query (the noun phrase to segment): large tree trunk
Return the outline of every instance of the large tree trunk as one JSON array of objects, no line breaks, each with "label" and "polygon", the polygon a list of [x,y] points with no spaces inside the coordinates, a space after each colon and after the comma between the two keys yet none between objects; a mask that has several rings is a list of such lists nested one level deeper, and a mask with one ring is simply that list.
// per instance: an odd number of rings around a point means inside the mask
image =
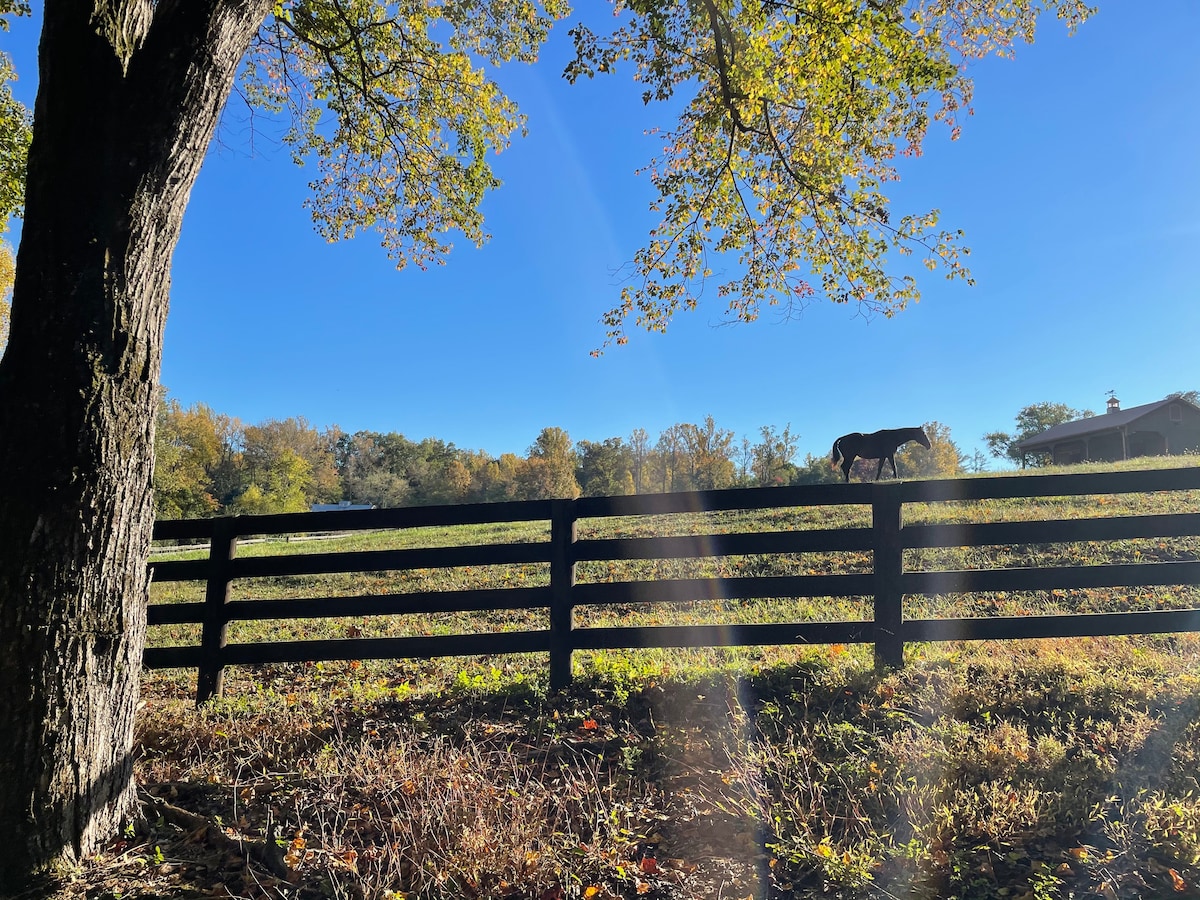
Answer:
[{"label": "large tree trunk", "polygon": [[45,7],[34,130],[7,352],[0,364],[0,895],[55,863],[77,861],[103,844],[131,812],[133,728],[145,631],[146,563],[152,527],[153,432],[171,260],[187,200],[240,61],[272,0],[47,1]]}]

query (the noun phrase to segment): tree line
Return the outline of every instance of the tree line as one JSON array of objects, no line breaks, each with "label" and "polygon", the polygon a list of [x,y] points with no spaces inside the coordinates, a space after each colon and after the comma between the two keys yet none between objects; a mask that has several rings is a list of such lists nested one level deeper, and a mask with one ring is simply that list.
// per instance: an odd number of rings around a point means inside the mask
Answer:
[{"label": "tree line", "polygon": [[[349,433],[335,425],[321,429],[299,416],[247,424],[198,402],[188,407],[164,396],[158,408],[154,486],[156,516],[163,519],[306,511],[314,504],[344,502],[386,507],[588,496],[607,496],[720,488],[834,483],[841,477],[826,454],[800,456],[800,435],[787,426],[762,425],[753,436],[738,436],[707,416],[699,423],[675,423],[655,436],[639,427],[625,437],[575,441],[559,427],[543,428],[523,455],[462,448],[435,437],[413,440],[399,433],[364,430]],[[902,478],[946,477],[987,468],[983,453],[963,454],[947,426],[931,420],[923,426],[932,444],[929,450],[910,443],[895,456]],[[1060,403],[1029,404],[1017,413],[1014,432],[992,432],[982,436],[992,456],[1034,466],[1048,464],[1048,456],[1021,455],[1018,443],[1061,423],[1093,415]],[[873,461],[857,459],[851,477],[867,481],[875,474]],[[1169,394],[1196,403],[1196,391]]]},{"label": "tree line", "polygon": [[[790,426],[761,425],[756,435],[739,437],[707,416],[699,423],[675,423],[654,437],[639,427],[626,437],[574,441],[561,427],[542,428],[524,455],[461,448],[438,438],[410,439],[399,433],[362,430],[350,434],[337,426],[317,428],[299,416],[248,425],[198,402],[188,407],[164,396],[158,410],[154,490],[158,518],[190,518],[217,515],[307,511],[313,504],[345,502],[383,507],[629,494],[737,487],[832,483],[841,478],[826,455],[799,457],[799,435]],[[960,473],[968,462],[944,425],[931,421],[924,425],[932,449],[911,445],[897,453],[897,465],[905,478],[948,476]],[[869,477],[870,464],[859,460],[858,478]]]}]

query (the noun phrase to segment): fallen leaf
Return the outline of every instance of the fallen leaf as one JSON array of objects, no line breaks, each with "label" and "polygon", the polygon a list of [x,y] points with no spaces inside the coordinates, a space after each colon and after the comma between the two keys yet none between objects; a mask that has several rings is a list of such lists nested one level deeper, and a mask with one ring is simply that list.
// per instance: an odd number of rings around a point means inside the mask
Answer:
[{"label": "fallen leaf", "polygon": [[1187,889],[1187,885],[1184,880],[1174,868],[1168,869],[1168,874],[1172,881],[1173,887],[1176,892],[1181,892]]}]

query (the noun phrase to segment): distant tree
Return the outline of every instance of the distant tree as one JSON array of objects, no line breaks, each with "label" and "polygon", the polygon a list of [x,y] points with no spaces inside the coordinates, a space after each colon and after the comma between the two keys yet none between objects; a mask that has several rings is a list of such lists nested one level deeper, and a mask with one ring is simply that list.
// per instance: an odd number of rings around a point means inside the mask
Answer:
[{"label": "distant tree", "polygon": [[514,453],[505,453],[487,465],[480,480],[481,499],[489,501],[520,499],[521,486],[520,481],[521,473],[526,461]]},{"label": "distant tree", "polygon": [[430,437],[422,439],[415,447],[415,451],[408,463],[407,474],[414,497],[413,502],[426,505],[453,502],[459,499],[456,475],[452,475],[451,468],[458,459],[458,450],[453,443]]},{"label": "distant tree", "polygon": [[352,435],[342,434],[336,438],[333,453],[336,468],[342,488],[342,498],[354,503],[366,503],[386,508],[404,505],[409,493],[407,478],[392,472],[386,466],[383,446],[380,440],[382,435],[367,431],[359,431]]},{"label": "distant tree", "polygon": [[752,474],[753,446],[748,437],[742,436],[736,447],[734,454],[734,459],[736,466],[736,471],[734,485],[738,487],[747,487],[755,484]]},{"label": "distant tree", "polygon": [[412,490],[406,478],[383,469],[378,469],[368,473],[356,481],[353,495],[343,498],[357,504],[367,504],[380,508],[394,508],[412,505]]},{"label": "distant tree", "polygon": [[979,473],[987,470],[989,464],[988,457],[980,450],[977,447],[970,456],[965,464],[966,469],[970,472],[975,473]]},{"label": "distant tree", "polygon": [[730,430],[718,428],[710,414],[698,425],[687,423],[680,426],[688,463],[688,479],[692,488],[700,490],[708,490],[728,487],[732,483],[735,470],[732,458],[734,433]]},{"label": "distant tree", "polygon": [[220,450],[215,464],[210,469],[213,495],[221,505],[221,512],[245,489],[245,475],[242,463],[244,425],[239,419],[217,412],[203,404],[196,404],[188,409],[189,414],[200,420],[195,427],[216,435]]},{"label": "distant tree", "polygon": [[647,432],[641,428],[636,428],[631,433],[628,444],[630,453],[630,465],[634,488],[634,493],[641,493],[647,489],[646,484],[647,466],[651,452],[651,448]]},{"label": "distant tree", "polygon": [[1006,458],[1036,466],[1046,465],[1049,461],[1047,454],[1022,454],[1017,445],[1021,442],[1037,435],[1056,425],[1095,415],[1091,410],[1078,410],[1061,403],[1041,402],[1024,407],[1017,413],[1015,433],[997,431],[985,434],[983,438],[992,456],[998,458]]},{"label": "distant tree", "polygon": [[686,489],[688,485],[686,459],[687,453],[682,424],[675,424],[661,432],[655,446],[651,460],[655,486],[659,491],[666,492]]},{"label": "distant tree", "polygon": [[471,488],[472,480],[471,472],[460,459],[454,458],[446,465],[443,472],[444,491],[450,502],[464,502]]},{"label": "distant tree", "polygon": [[491,455],[482,450],[463,450],[459,449],[457,460],[464,468],[469,480],[469,486],[462,498],[465,502],[485,502],[490,499],[488,492],[490,488],[490,467],[495,461]]},{"label": "distant tree", "polygon": [[752,470],[756,483],[762,486],[776,486],[790,483],[796,471],[793,460],[798,450],[799,435],[792,434],[789,422],[780,434],[773,426],[764,426],[760,428],[761,441],[751,446],[752,460]]},{"label": "distant tree", "polygon": [[[266,480],[284,478],[289,487],[275,494],[279,503],[289,507],[272,511],[296,511],[316,502],[330,502],[342,499],[342,490],[330,442],[303,417],[290,417],[282,420],[270,419],[244,428],[242,461],[247,485],[256,484],[266,492]],[[298,469],[290,459],[281,460],[288,453],[305,462],[306,477],[298,481]],[[297,504],[290,492],[294,486],[301,483],[304,502]]]},{"label": "distant tree", "polygon": [[572,499],[579,496],[580,488],[575,476],[576,458],[568,432],[556,427],[550,427],[542,430],[529,450],[529,455],[518,477],[523,499],[560,498]]},{"label": "distant tree", "polygon": [[484,495],[489,481],[484,471],[491,458],[485,454],[479,455],[458,450],[453,444],[432,437],[415,443],[401,434],[360,431],[351,436],[341,434],[335,438],[322,435],[323,444],[331,448],[344,499],[386,507],[462,502],[471,499],[493,499]]},{"label": "distant tree", "polygon": [[377,432],[369,432],[374,449],[375,467],[407,480],[414,460],[419,456],[418,445],[401,434],[394,432],[381,433]]},{"label": "distant tree", "polygon": [[583,496],[617,496],[634,492],[635,483],[632,473],[632,450],[618,436],[598,442],[584,440],[577,443],[577,480]]},{"label": "distant tree", "polygon": [[257,514],[302,512],[309,509],[313,480],[312,465],[290,447],[283,447],[263,462],[258,463],[249,485],[231,504],[230,511],[236,514]]},{"label": "distant tree", "polygon": [[176,400],[164,398],[160,402],[155,439],[155,460],[154,485],[156,517],[162,519],[196,518],[213,515],[221,506],[215,494],[214,479],[225,450],[217,419],[206,406],[196,405],[185,411]]},{"label": "distant tree", "polygon": [[806,454],[803,462],[796,467],[791,480],[791,484],[795,485],[840,483],[842,479],[842,473],[832,465],[828,456],[815,457],[810,454]]},{"label": "distant tree", "polygon": [[1175,399],[1180,399],[1190,403],[1193,405],[1200,406],[1200,391],[1193,390],[1181,391],[1173,392],[1167,395],[1166,399],[1170,400]]},{"label": "distant tree", "polygon": [[205,404],[197,403],[184,409],[176,400],[163,397],[157,418],[155,445],[156,464],[153,483],[157,516],[161,518],[196,517],[222,512],[247,486],[242,459],[244,427],[237,419],[216,412]]},{"label": "distant tree", "polygon": [[932,445],[928,449],[916,443],[909,443],[900,448],[894,457],[899,471],[898,476],[906,479],[951,477],[962,473],[966,458],[951,436],[950,428],[936,421],[925,422],[923,428]]}]

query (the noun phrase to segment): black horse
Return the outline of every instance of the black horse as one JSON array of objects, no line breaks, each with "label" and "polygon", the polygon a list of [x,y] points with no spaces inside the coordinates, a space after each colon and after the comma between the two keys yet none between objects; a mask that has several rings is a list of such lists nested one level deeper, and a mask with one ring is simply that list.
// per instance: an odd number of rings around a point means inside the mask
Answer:
[{"label": "black horse", "polygon": [[893,477],[898,477],[894,456],[897,449],[907,442],[916,441],[928,449],[931,445],[929,439],[921,427],[913,428],[887,429],[866,434],[856,432],[844,435],[835,440],[832,450],[831,463],[836,465],[840,456],[842,460],[841,467],[848,483],[851,467],[856,457],[879,460],[876,476],[876,481],[881,477],[884,462],[890,462],[893,470]]}]

